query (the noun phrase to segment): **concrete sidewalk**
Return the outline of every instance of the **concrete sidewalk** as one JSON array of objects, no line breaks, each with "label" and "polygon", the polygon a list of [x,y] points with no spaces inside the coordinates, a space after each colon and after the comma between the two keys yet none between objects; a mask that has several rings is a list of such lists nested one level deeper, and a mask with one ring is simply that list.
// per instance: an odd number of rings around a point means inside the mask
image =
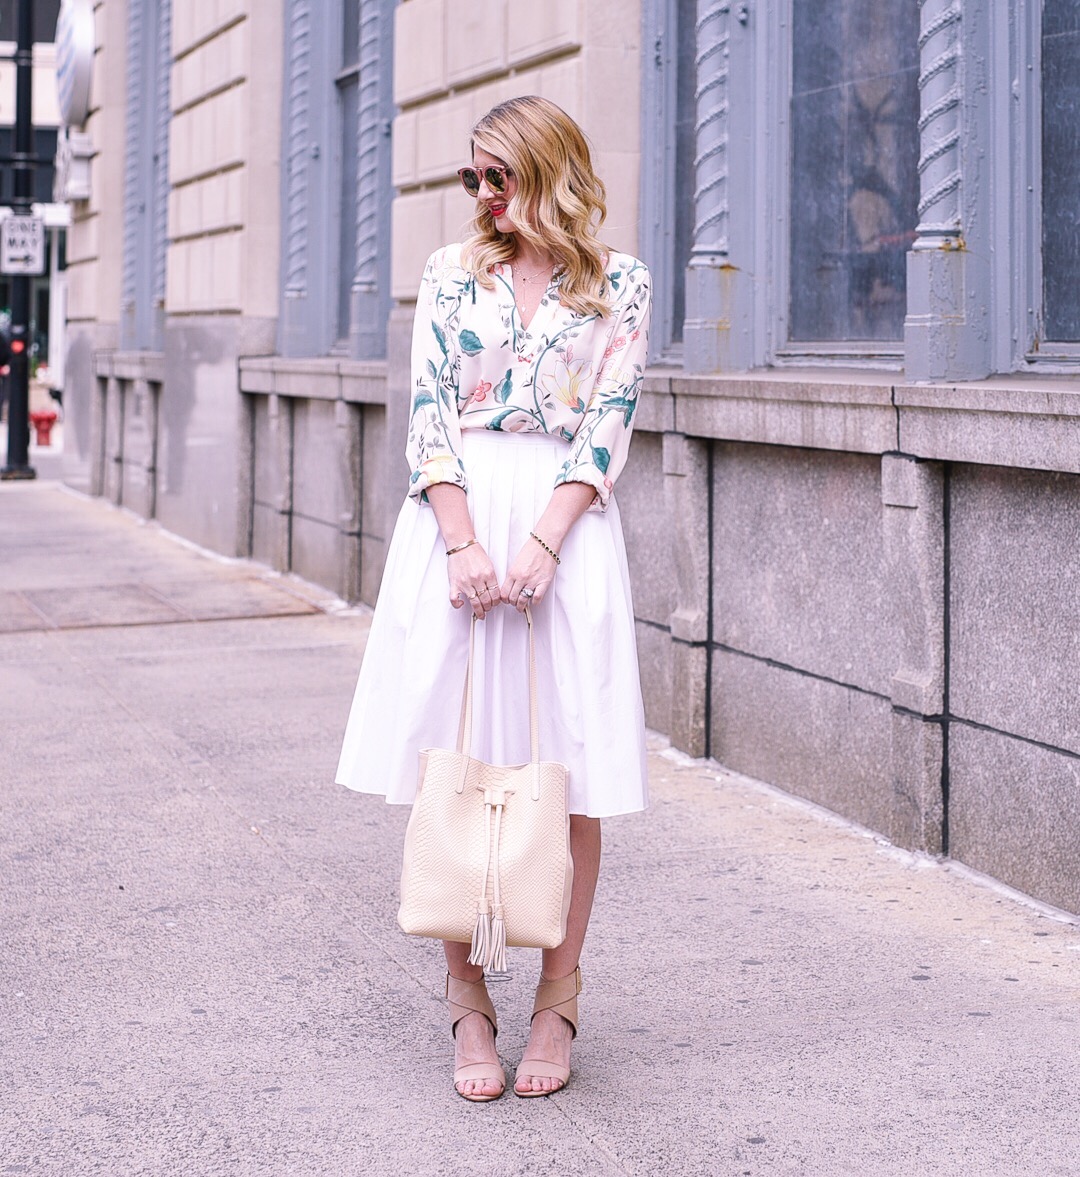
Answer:
[{"label": "concrete sidewalk", "polygon": [[[123,514],[49,484],[0,485],[0,1127],[0,1174],[116,1175],[530,1174],[991,1175],[1080,1173],[1080,927],[957,870],[908,855],[763,786],[657,751],[651,756],[652,810],[605,824],[605,865],[583,968],[582,1025],[570,1088],[553,1099],[468,1105],[453,1094],[439,950],[395,928],[397,873],[406,812],[331,783],[369,617],[250,564],[214,560]],[[505,1064],[515,1066],[524,1043],[536,958],[513,950],[510,982],[493,986]]]}]

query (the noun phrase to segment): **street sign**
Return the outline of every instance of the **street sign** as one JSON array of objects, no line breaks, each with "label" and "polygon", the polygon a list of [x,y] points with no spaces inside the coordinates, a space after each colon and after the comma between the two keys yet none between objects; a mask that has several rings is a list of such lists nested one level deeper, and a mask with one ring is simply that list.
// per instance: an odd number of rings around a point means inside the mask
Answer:
[{"label": "street sign", "polygon": [[46,239],[44,218],[33,216],[8,215],[0,223],[0,273],[11,275],[42,275],[45,269]]}]

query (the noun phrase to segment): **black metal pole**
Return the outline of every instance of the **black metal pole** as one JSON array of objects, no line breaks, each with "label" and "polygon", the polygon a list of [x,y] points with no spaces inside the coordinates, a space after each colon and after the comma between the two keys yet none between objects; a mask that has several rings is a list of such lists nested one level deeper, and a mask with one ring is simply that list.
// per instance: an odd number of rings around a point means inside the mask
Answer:
[{"label": "black metal pole", "polygon": [[[34,479],[37,473],[29,464],[29,333],[31,281],[29,275],[19,274],[12,277],[11,350],[9,384],[7,465],[0,473],[3,479]],[[14,181],[13,213],[17,216],[28,216],[32,212],[33,178],[36,159],[33,146],[32,101],[33,0],[17,0],[16,101],[15,147],[12,164]]]}]

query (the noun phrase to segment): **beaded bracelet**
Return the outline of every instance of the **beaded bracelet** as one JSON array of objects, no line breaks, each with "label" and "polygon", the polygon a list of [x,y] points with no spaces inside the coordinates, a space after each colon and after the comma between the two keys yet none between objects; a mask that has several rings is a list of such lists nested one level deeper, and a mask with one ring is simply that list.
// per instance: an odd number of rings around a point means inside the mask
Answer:
[{"label": "beaded bracelet", "polygon": [[543,540],[534,532],[530,532],[530,537],[536,541],[548,555],[552,557],[557,565],[561,564],[561,560],[559,555]]},{"label": "beaded bracelet", "polygon": [[475,537],[450,549],[446,550],[446,556],[449,557],[479,542]]}]

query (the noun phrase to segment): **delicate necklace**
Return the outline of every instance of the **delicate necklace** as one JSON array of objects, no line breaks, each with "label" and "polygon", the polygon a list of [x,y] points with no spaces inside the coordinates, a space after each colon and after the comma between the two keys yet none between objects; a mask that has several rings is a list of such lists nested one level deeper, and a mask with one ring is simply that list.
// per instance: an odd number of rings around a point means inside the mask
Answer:
[{"label": "delicate necklace", "polygon": [[[554,265],[554,261],[545,267],[528,276],[513,268],[514,277],[520,280],[523,285],[536,281],[544,276],[549,283]],[[524,316],[527,309],[528,291],[523,289],[521,298],[514,297],[520,315]]]},{"label": "delicate necklace", "polygon": [[530,275],[526,275],[515,269],[514,274],[524,283],[528,283],[534,281],[540,277],[545,275],[550,278],[554,263],[550,263],[546,266]]}]

